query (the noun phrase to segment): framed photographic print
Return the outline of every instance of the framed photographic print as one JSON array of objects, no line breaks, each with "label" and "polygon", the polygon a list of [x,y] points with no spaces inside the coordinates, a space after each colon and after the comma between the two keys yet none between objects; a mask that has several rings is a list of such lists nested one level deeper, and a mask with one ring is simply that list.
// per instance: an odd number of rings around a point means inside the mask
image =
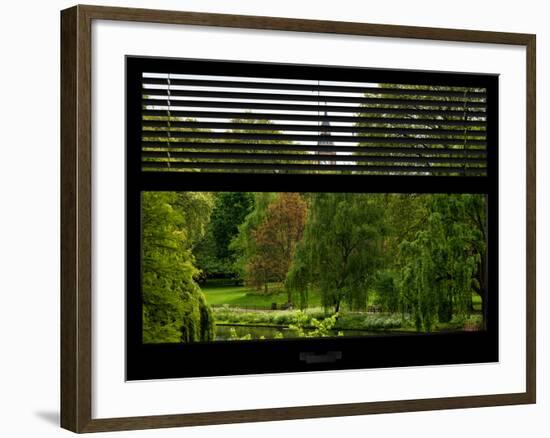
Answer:
[{"label": "framed photographic print", "polygon": [[132,429],[528,403],[535,403],[535,35],[133,9],[78,6],[62,12],[62,427],[78,432]]}]

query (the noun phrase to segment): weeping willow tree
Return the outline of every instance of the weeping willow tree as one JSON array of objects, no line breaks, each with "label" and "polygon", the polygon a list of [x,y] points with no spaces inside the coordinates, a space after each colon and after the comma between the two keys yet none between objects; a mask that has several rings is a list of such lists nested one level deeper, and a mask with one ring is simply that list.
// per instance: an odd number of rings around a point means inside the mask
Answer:
[{"label": "weeping willow tree", "polygon": [[[485,149],[474,142],[486,140],[486,130],[484,123],[486,112],[477,110],[475,106],[485,102],[484,88],[429,85],[414,85],[385,83],[378,86],[385,89],[385,93],[368,92],[363,95],[368,98],[379,99],[379,103],[362,104],[358,112],[361,121],[355,124],[356,128],[390,129],[390,132],[361,133],[361,137],[382,137],[387,139],[386,147],[390,145],[386,154],[392,157],[398,165],[406,164],[406,167],[418,166],[418,171],[413,173],[421,175],[427,171],[436,175],[438,167],[446,168],[453,167],[452,174],[463,175],[466,170],[476,170],[483,171],[485,164],[479,162],[484,156]],[[393,114],[392,110],[399,109],[400,105],[391,103],[392,99],[415,102],[407,104],[408,114]],[[374,154],[369,151],[369,141],[359,142],[357,154],[368,156]],[[431,110],[445,112],[439,115],[424,115],[416,111]],[[405,158],[417,157],[418,162],[400,162],[400,158]],[[437,159],[447,159],[447,162],[438,162],[429,151],[438,151]],[[402,151],[391,150],[398,146]],[[377,113],[371,113],[371,109],[376,109]],[[371,166],[378,163],[370,161]],[[386,98],[390,103],[382,102]],[[401,143],[404,139],[410,143]],[[455,141],[451,144],[446,144],[451,140]],[[442,174],[449,174],[448,169]],[[410,150],[403,152],[404,147]]]},{"label": "weeping willow tree", "polygon": [[382,245],[385,232],[384,215],[380,195],[343,193],[316,193],[311,195],[309,218],[305,228],[303,240],[299,243],[294,260],[287,279],[287,286],[296,290],[314,288],[321,292],[322,302],[326,312],[332,309],[334,313],[340,312],[343,304],[347,304],[350,310],[363,310],[367,307],[368,290],[374,280],[375,273],[382,263]]},{"label": "weeping willow tree", "polygon": [[306,310],[308,306],[309,296],[313,281],[311,268],[312,264],[311,254],[308,248],[303,244],[299,243],[297,246],[295,255],[285,280],[285,287],[289,294],[298,296],[298,303],[301,310]]},{"label": "weeping willow tree", "polygon": [[204,233],[212,205],[211,197],[208,193],[144,192],[142,199],[142,291],[143,313],[143,343],[163,343],[208,341],[214,339],[214,324],[212,314],[203,294],[194,279],[198,273],[191,250],[192,243]]},{"label": "weeping willow tree", "polygon": [[483,197],[479,195],[432,195],[427,198],[427,209],[429,213],[424,228],[417,232],[413,240],[404,240],[400,245],[400,256],[402,261],[401,284],[403,297],[411,304],[413,317],[418,331],[432,332],[438,322],[449,322],[454,317],[464,320],[469,313],[472,295],[480,286],[477,276],[482,256],[480,249],[484,246],[484,231],[471,220],[471,210],[474,206],[481,205]]}]

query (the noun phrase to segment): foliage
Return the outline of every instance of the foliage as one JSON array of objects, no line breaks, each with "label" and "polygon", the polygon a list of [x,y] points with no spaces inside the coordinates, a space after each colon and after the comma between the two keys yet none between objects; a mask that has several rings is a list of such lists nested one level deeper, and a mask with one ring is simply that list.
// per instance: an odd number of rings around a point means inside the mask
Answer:
[{"label": "foliage", "polygon": [[216,244],[216,253],[219,258],[224,259],[232,256],[233,252],[229,247],[230,242],[238,232],[238,227],[251,210],[254,202],[253,195],[249,193],[237,192],[222,192],[217,195],[215,204],[210,217],[210,224]]},{"label": "foliage", "polygon": [[[329,317],[319,320],[310,316],[303,312],[299,312],[295,322],[288,327],[294,331],[297,337],[304,337],[313,338],[333,336],[333,332],[332,331],[338,318],[338,312]],[[341,336],[343,335],[340,331],[337,336]]]},{"label": "foliage", "polygon": [[252,339],[252,335],[250,333],[244,336],[240,337],[238,336],[236,331],[235,328],[231,328],[230,331],[230,340],[250,340]]},{"label": "foliage", "polygon": [[[260,193],[148,192],[143,194],[143,342],[190,342],[214,339],[214,323],[241,325],[233,338],[250,339],[244,327],[258,325],[268,328],[250,332],[256,340],[260,334],[270,337],[270,326],[290,330],[285,336],[326,336],[347,330],[390,331],[478,330],[483,327],[483,316],[475,313],[486,301],[485,271],[486,235],[485,199],[483,195],[308,193]],[[273,303],[280,309],[281,305],[296,300],[300,310],[271,310]],[[229,274],[237,272],[245,277],[246,286],[239,285]],[[229,327],[223,327],[224,337],[230,335]]]},{"label": "foliage", "polygon": [[472,292],[477,281],[475,275],[481,261],[479,252],[475,251],[482,232],[470,222],[467,212],[468,207],[471,203],[470,197],[480,195],[431,195],[427,200],[429,213],[424,229],[416,233],[414,240],[402,242],[400,246],[403,263],[402,278],[402,288],[404,296],[411,304],[417,330],[432,331],[437,322],[449,322],[455,314],[463,318],[470,312]]},{"label": "foliage", "polygon": [[305,249],[305,245],[298,245],[294,259],[291,265],[285,281],[285,287],[290,294],[298,294],[299,302],[299,308],[304,311],[309,306],[312,293],[311,289],[312,281],[312,273],[310,269],[311,264],[310,253]]},{"label": "foliage", "polygon": [[325,318],[324,312],[320,311],[313,311],[302,312],[298,310],[266,311],[257,311],[249,312],[232,309],[227,307],[212,308],[216,321],[225,323],[254,325],[255,324],[280,326],[285,325],[296,324],[298,319],[299,315],[306,315],[312,318],[321,319]]},{"label": "foliage", "polygon": [[[252,231],[252,237],[254,241],[254,252],[246,267],[246,279],[251,285],[264,288],[264,292],[268,293],[268,282],[280,281],[284,280],[294,256],[296,245],[301,240],[307,215],[307,205],[304,199],[297,193],[281,193],[267,208],[264,219],[257,228]],[[289,294],[289,303],[291,298]]]},{"label": "foliage", "polygon": [[317,193],[312,195],[310,211],[303,238],[296,253],[298,265],[293,267],[287,280],[289,287],[304,285],[317,287],[321,292],[325,309],[333,308],[335,314],[339,311],[343,302],[347,302],[350,309],[365,309],[367,302],[367,292],[375,273],[381,262],[382,238],[385,233],[383,218],[383,211],[376,195],[341,193]]},{"label": "foliage", "polygon": [[198,272],[193,263],[191,248],[194,240],[198,239],[204,231],[205,222],[208,218],[212,200],[204,193],[144,192],[142,200],[142,258],[143,342],[148,343],[205,341],[214,339],[214,323],[211,311],[202,293],[193,278]]},{"label": "foliage", "polygon": [[[302,311],[297,310],[283,311],[256,311],[250,312],[228,308],[219,307],[213,309],[214,318],[220,324],[235,324],[254,327],[259,326],[273,327],[302,325],[304,329],[312,330],[315,325],[314,320],[321,322],[328,318],[322,309]],[[398,315],[393,313],[369,313],[361,312],[347,313],[338,313],[333,325],[330,326],[330,330],[347,332],[347,330],[373,332],[404,331],[416,331],[414,319],[407,318],[403,319]],[[439,329],[452,330],[460,330],[465,329],[478,330],[482,327],[483,319],[482,314],[474,314],[464,317],[455,314],[450,321],[438,324]]]},{"label": "foliage", "polygon": [[229,248],[234,252],[235,256],[234,269],[240,276],[244,277],[246,267],[249,260],[255,252],[255,242],[252,236],[253,231],[257,228],[264,219],[269,206],[276,198],[277,194],[268,192],[259,192],[254,194],[254,206],[251,212],[245,217],[243,222],[239,225],[237,234],[231,242]]},{"label": "foliage", "polygon": [[391,270],[387,269],[385,270],[380,270],[376,275],[373,287],[377,294],[377,302],[385,312],[394,313],[398,312],[400,301],[400,293],[398,285],[396,281],[396,273]]},{"label": "foliage", "polygon": [[238,227],[253,208],[254,200],[253,194],[240,192],[221,192],[216,194],[214,203],[205,235],[195,246],[194,251],[197,261],[197,265],[203,270],[204,276],[211,275],[234,277],[236,273],[234,268],[235,258],[235,250],[230,247],[231,242],[238,232]]},{"label": "foliage", "polygon": [[[419,330],[429,331],[438,323],[448,323],[456,312],[463,317],[473,309],[470,291],[478,292],[485,313],[487,297],[486,273],[487,267],[485,243],[486,233],[485,199],[478,195],[456,195],[454,200],[446,195],[389,195],[388,200],[388,223],[393,229],[387,243],[391,254],[401,253],[400,259],[393,263],[394,278],[398,272],[402,274],[402,288],[399,305],[402,312],[412,311]],[[458,116],[442,115],[432,115],[427,123],[416,115],[398,116],[409,120],[400,124],[404,129],[425,130],[398,135],[415,141],[411,147],[422,150],[442,147],[423,140],[431,137],[430,130],[435,129],[446,130],[445,134],[438,133],[437,138],[460,140],[456,145],[445,145],[445,149],[462,151],[468,141],[483,139],[485,134],[483,126],[472,126],[467,130],[456,128],[450,120],[456,121]],[[414,100],[439,100],[442,110],[445,103],[473,97],[470,93],[483,90],[475,88],[393,84],[379,84],[387,89],[395,89],[395,93],[386,94],[368,93],[368,97],[404,99],[403,90],[455,91],[462,95],[438,97],[420,93]],[[359,127],[380,128],[395,127],[392,114],[378,111],[374,114],[368,112],[366,104]],[[457,155],[453,153],[439,153],[438,158],[449,158]],[[449,209],[438,204],[439,200],[447,198]],[[462,174],[465,165],[456,165],[456,174]],[[430,163],[431,170],[447,164]],[[457,224],[453,229],[449,224],[448,220],[456,220]],[[476,120],[475,113],[468,113],[469,120]],[[368,121],[372,117],[385,119],[377,122]],[[388,107],[384,104],[375,104],[378,109]],[[370,134],[392,137],[396,134],[378,134]],[[468,163],[469,169],[481,164]],[[452,238],[447,244],[443,242],[444,237]],[[441,256],[445,260],[433,259],[434,255]],[[385,301],[386,294],[380,294],[381,300]],[[368,143],[359,143],[360,148]],[[470,227],[469,236],[465,227]],[[441,220],[437,215],[438,207]],[[406,154],[394,153],[398,156]]]},{"label": "foliage", "polygon": [[358,314],[344,314],[339,317],[335,326],[335,329],[345,330],[346,329],[373,331],[382,331],[402,328],[406,323],[400,318],[394,315],[382,314],[370,314],[360,313]]}]

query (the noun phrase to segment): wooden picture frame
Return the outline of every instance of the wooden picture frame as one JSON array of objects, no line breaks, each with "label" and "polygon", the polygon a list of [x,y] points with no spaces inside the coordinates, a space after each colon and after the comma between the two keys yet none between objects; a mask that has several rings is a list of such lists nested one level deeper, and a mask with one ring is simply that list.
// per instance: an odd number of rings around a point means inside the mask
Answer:
[{"label": "wooden picture frame", "polygon": [[[92,432],[295,419],[371,414],[536,403],[536,296],[535,283],[536,255],[535,240],[535,140],[536,136],[535,115],[536,102],[535,61],[536,36],[524,34],[401,26],[202,13],[86,6],[79,5],[62,11],[61,16],[61,427],[76,432]],[[526,47],[526,152],[527,162],[526,225],[526,347],[525,392],[501,394],[308,406],[115,418],[92,418],[92,159],[91,155],[92,133],[92,101],[91,82],[92,60],[92,24],[93,20],[107,20],[269,30],[276,30],[364,36],[515,45]]]}]

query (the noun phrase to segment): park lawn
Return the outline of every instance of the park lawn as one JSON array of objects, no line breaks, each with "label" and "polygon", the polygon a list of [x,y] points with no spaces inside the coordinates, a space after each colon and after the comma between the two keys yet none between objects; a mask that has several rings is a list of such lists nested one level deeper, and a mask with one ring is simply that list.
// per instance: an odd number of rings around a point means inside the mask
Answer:
[{"label": "park lawn", "polygon": [[[238,307],[251,308],[255,307],[262,308],[270,308],[272,303],[277,303],[278,307],[287,302],[287,294],[283,287],[279,284],[271,284],[269,290],[269,294],[266,295],[261,291],[245,286],[234,285],[232,281],[228,280],[209,280],[205,285],[200,286],[203,292],[209,305],[220,306],[225,304],[232,307]],[[321,307],[321,295],[316,291],[311,291],[309,297],[308,304],[308,308]],[[481,311],[481,297],[475,293],[472,295],[473,307],[475,311]],[[295,305],[298,305],[299,297],[294,298]],[[369,304],[373,297],[371,293]]]},{"label": "park lawn", "polygon": [[[271,285],[267,296],[261,291],[245,286],[239,286],[233,285],[229,282],[216,281],[218,282],[208,282],[200,287],[203,292],[209,305],[217,306],[225,304],[232,307],[249,307],[270,308],[273,303],[277,303],[277,307],[287,303],[287,292],[279,285]],[[311,293],[309,299],[309,307],[320,306],[321,299],[319,293]],[[297,305],[298,299],[295,299]]]}]

